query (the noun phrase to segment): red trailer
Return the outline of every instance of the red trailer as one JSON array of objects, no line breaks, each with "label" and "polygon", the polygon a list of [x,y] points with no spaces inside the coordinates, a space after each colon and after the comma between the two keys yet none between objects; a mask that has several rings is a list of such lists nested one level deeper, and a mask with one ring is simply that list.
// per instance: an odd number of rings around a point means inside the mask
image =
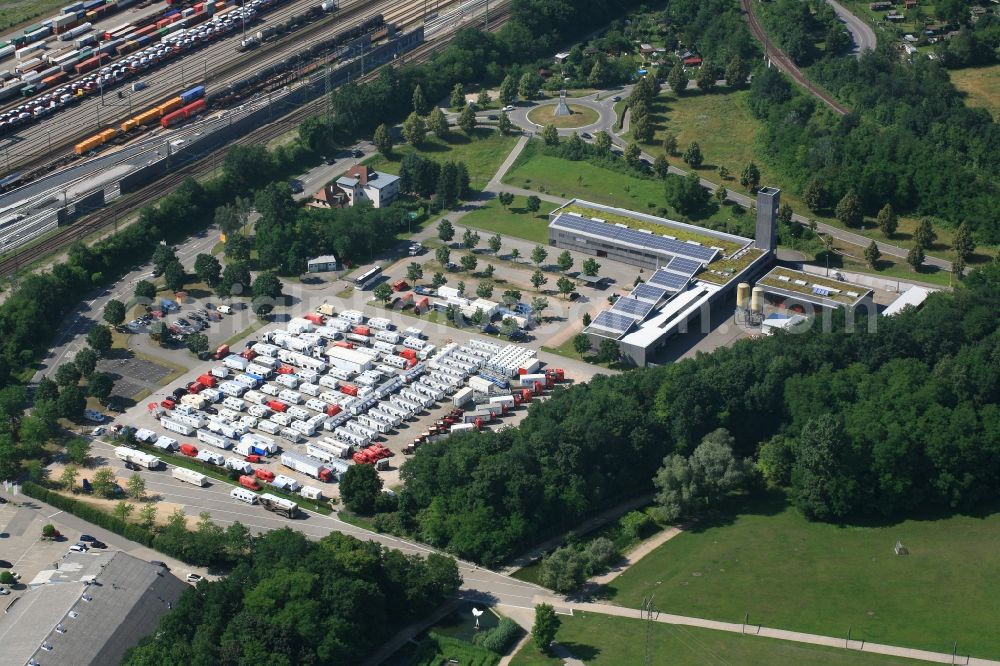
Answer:
[{"label": "red trailer", "polygon": [[184,455],[190,457],[194,457],[198,455],[198,448],[191,444],[187,443],[182,443],[179,448],[180,452]]},{"label": "red trailer", "polygon": [[197,378],[197,382],[207,387],[215,387],[217,384],[217,378],[210,374],[206,373],[201,375]]},{"label": "red trailer", "polygon": [[245,456],[245,461],[251,463],[259,463],[263,462],[263,457],[256,454],[252,454]]},{"label": "red trailer", "polygon": [[560,368],[550,368],[545,371],[546,376],[551,376],[555,382],[561,382],[565,381],[565,377],[564,370]]},{"label": "red trailer", "polygon": [[342,410],[339,405],[330,405],[326,408],[325,413],[328,417],[332,417],[338,415]]},{"label": "red trailer", "polygon": [[416,310],[423,311],[429,309],[429,298],[425,296],[419,299],[415,302],[415,306],[414,306]]},{"label": "red trailer", "polygon": [[227,356],[230,352],[230,346],[225,344],[217,348],[214,357],[216,360],[220,360]]},{"label": "red trailer", "polygon": [[535,381],[533,384],[534,395],[541,395],[543,392],[543,384],[539,381]]},{"label": "red trailer", "polygon": [[160,402],[160,406],[166,409],[171,410],[175,408],[175,404],[174,400],[170,399],[166,399]]},{"label": "red trailer", "polygon": [[243,351],[240,356],[249,361],[251,361],[259,355],[256,352],[249,348]]},{"label": "red trailer", "polygon": [[282,364],[277,370],[277,374],[294,374],[295,370],[292,366]]},{"label": "red trailer", "polygon": [[416,351],[409,349],[405,349],[399,352],[399,356],[400,356],[409,360],[416,360],[417,356]]},{"label": "red trailer", "polygon": [[358,392],[357,386],[350,384],[344,384],[339,387],[339,391],[347,395],[353,396],[357,396]]},{"label": "red trailer", "polygon": [[399,292],[408,289],[409,285],[405,280],[398,280],[392,284],[392,291]]},{"label": "red trailer", "polygon": [[354,349],[354,345],[352,343],[344,341],[335,341],[333,346],[349,349]]},{"label": "red trailer", "polygon": [[351,330],[353,334],[364,336],[370,336],[371,334],[370,327],[362,325],[356,325]]},{"label": "red trailer", "polygon": [[187,387],[188,392],[192,394],[196,394],[203,390],[203,389],[207,387],[198,381],[190,383]]},{"label": "red trailer", "polygon": [[261,486],[253,476],[243,475],[239,477],[239,484],[242,486],[251,490],[258,491],[261,489]]},{"label": "red trailer", "polygon": [[304,315],[303,318],[311,322],[317,326],[322,326],[325,322],[325,316],[315,312],[311,312]]},{"label": "red trailer", "polygon": [[278,412],[285,412],[288,407],[285,403],[277,400],[269,400],[266,404],[271,410]]},{"label": "red trailer", "polygon": [[256,468],[254,471],[254,476],[258,479],[262,480],[266,482],[270,482],[274,480],[275,476],[274,472],[261,468]]}]

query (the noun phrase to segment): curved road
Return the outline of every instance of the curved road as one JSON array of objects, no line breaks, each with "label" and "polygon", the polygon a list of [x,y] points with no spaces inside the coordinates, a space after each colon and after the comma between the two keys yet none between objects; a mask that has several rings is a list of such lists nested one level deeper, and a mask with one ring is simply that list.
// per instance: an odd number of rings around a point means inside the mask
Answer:
[{"label": "curved road", "polygon": [[868,23],[851,12],[835,0],[827,0],[852,36],[854,44],[852,53],[855,57],[859,57],[866,51],[874,51],[877,45],[875,32]]}]

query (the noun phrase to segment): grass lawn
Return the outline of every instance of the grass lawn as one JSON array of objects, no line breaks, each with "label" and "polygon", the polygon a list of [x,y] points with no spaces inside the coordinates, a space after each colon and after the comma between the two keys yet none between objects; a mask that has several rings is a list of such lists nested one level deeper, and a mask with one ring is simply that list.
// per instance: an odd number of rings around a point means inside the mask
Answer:
[{"label": "grass lawn", "polygon": [[987,109],[996,121],[1000,121],[1000,63],[992,66],[954,70],[949,70],[949,75],[954,85],[967,95],[966,104],[971,107],[979,107]]},{"label": "grass lawn", "polygon": [[473,227],[507,236],[511,236],[528,240],[543,245],[547,245],[548,214],[556,205],[542,200],[539,211],[533,214],[525,209],[525,197],[515,197],[514,203],[505,210],[496,198],[491,199],[483,206],[471,212],[460,220],[460,225]]},{"label": "grass lawn", "polygon": [[61,0],[13,0],[0,3],[0,29],[5,31],[9,28],[23,24],[31,23],[33,19],[48,15],[57,14],[59,8],[67,4]]},{"label": "grass lawn", "polygon": [[515,144],[518,137],[514,136],[505,137],[493,130],[485,128],[476,128],[473,139],[456,130],[450,133],[446,141],[430,134],[418,150],[409,145],[395,146],[390,160],[378,154],[364,162],[375,169],[398,175],[402,158],[406,153],[415,152],[441,163],[449,161],[464,162],[468,168],[473,189],[480,189],[486,185],[496,172]]},{"label": "grass lawn", "polygon": [[572,104],[568,105],[572,114],[568,116],[554,116],[558,104],[548,104],[534,108],[527,114],[527,118],[530,122],[543,127],[551,124],[558,128],[573,128],[587,126],[597,121],[598,113],[591,108]]},{"label": "grass lawn", "polygon": [[[807,521],[780,496],[733,501],[730,515],[672,539],[613,581],[607,591],[613,602],[639,608],[644,596],[655,593],[657,606],[665,612],[737,622],[748,612],[751,623],[832,636],[845,636],[851,627],[853,639],[948,652],[957,640],[959,654],[1000,658],[1000,635],[994,629],[1000,617],[1000,561],[994,556],[1000,546],[1000,514],[979,518],[961,516],[912,520],[889,526],[841,526]],[[910,554],[897,557],[892,548],[899,539]]]},{"label": "grass lawn", "polygon": [[[500,655],[473,644],[474,636],[478,633],[475,629],[471,613],[471,608],[483,606],[466,602],[440,620],[433,626],[391,656],[385,663],[389,666],[442,666],[451,663],[473,666],[492,666],[499,662]],[[486,608],[480,619],[480,632],[492,629],[498,625],[501,617],[493,608]]]},{"label": "grass lawn", "polygon": [[[848,651],[830,647],[809,645],[698,628],[653,623],[649,637],[653,663],[675,666],[701,666],[705,664],[738,664],[742,666],[786,664],[801,666],[893,666],[918,665],[926,662]],[[588,664],[615,666],[622,664],[641,664],[645,662],[646,624],[642,620],[579,612],[571,616],[560,616],[561,624],[556,640],[575,657]],[[561,666],[564,661],[541,653],[533,642],[529,642],[513,659],[512,666]]]}]

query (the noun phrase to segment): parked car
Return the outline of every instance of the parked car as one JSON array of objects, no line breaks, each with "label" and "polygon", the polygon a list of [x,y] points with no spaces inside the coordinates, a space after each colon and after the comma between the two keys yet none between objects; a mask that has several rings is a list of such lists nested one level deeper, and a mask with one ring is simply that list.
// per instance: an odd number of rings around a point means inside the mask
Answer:
[{"label": "parked car", "polygon": [[86,543],[92,543],[98,540],[96,538],[88,534],[81,534],[79,541]]},{"label": "parked car", "polygon": [[87,544],[81,543],[77,543],[69,547],[69,552],[78,552],[80,553],[87,552],[88,548]]},{"label": "parked car", "polygon": [[197,574],[193,573],[189,573],[186,577],[186,581],[190,583],[195,584],[204,579],[203,577]]},{"label": "parked car", "polygon": [[151,559],[150,564],[162,567],[164,569],[169,571],[170,570],[169,566],[165,563],[161,561],[157,560],[152,560]]},{"label": "parked car", "polygon": [[612,101],[616,102],[620,102],[622,99],[621,97],[616,95],[612,97]]},{"label": "parked car", "polygon": [[93,429],[92,434],[94,437],[103,435],[106,431],[105,426],[99,425]]},{"label": "parked car", "polygon": [[506,112],[511,112],[515,110],[515,107],[512,105],[508,105],[504,107],[503,106],[503,111]]},{"label": "parked car", "polygon": [[304,191],[304,185],[302,181],[298,179],[294,179],[290,181],[290,188],[293,193],[300,193]]},{"label": "parked car", "polygon": [[101,423],[105,421],[105,416],[99,412],[95,410],[91,409],[84,409],[84,417],[89,421],[97,423]]}]

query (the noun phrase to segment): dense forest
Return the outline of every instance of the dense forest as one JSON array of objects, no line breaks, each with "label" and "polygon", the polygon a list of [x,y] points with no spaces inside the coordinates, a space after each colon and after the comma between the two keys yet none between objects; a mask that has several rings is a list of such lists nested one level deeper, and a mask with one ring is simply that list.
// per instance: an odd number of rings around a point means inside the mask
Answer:
[{"label": "dense forest", "polygon": [[409,533],[463,557],[494,565],[547,535],[576,527],[582,518],[628,497],[653,490],[653,478],[666,455],[688,456],[709,435],[723,427],[737,457],[755,459],[760,479],[790,488],[799,509],[812,518],[848,522],[873,516],[893,520],[923,509],[972,510],[993,497],[1000,470],[1000,264],[992,264],[970,275],[955,294],[934,293],[921,310],[877,320],[876,330],[820,332],[748,340],[662,368],[637,370],[556,391],[550,400],[532,405],[520,427],[485,433],[462,433],[421,448],[401,471],[405,483],[396,512],[376,515],[376,526]]},{"label": "dense forest", "polygon": [[440,555],[412,556],[335,532],[314,543],[299,532],[284,528],[255,539],[242,561],[225,577],[215,581],[203,581],[183,595],[179,603],[161,621],[156,631],[127,653],[122,663],[131,666],[186,664],[193,666],[217,666],[255,663],[288,666],[303,664],[357,664],[407,623],[427,615],[457,591],[462,581],[455,560]]}]

